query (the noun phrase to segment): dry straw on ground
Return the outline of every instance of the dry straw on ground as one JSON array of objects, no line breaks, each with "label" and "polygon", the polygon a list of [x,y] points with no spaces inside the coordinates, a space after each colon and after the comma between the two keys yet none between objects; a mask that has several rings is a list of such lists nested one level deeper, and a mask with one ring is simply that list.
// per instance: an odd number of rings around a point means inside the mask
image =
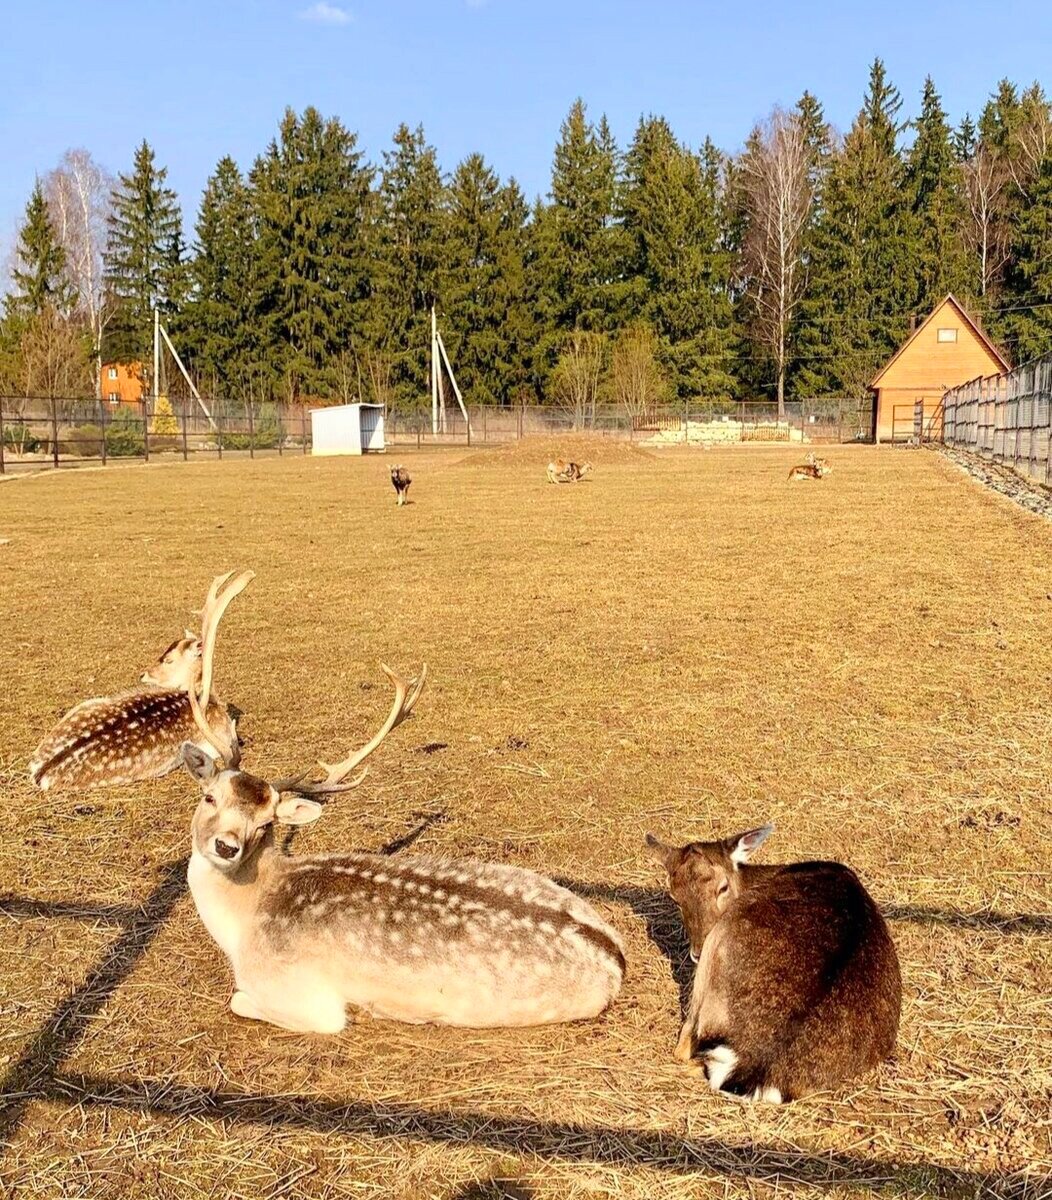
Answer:
[{"label": "dry straw on ground", "polygon": [[[396,509],[385,460],[266,461],[46,476],[0,492],[4,561],[0,765],[9,821],[0,849],[0,1137],[0,1195],[18,1197],[384,1197],[684,1200],[720,1196],[1034,1196],[1048,1190],[1052,1101],[1052,861],[1048,769],[1052,705],[1052,526],[986,492],[932,454],[832,448],[833,475],[812,485],[786,484],[794,450],[643,453],[589,444],[596,475],[578,486],[550,487],[543,468],[554,447],[413,457],[411,504]],[[82,795],[39,795],[26,786],[25,764],[36,739],[73,700],[124,685],[179,631],[213,575],[237,565],[258,573],[220,634],[219,688],[243,710],[249,768],[277,772],[337,751],[369,732],[388,702],[377,659],[410,668],[427,659],[434,679],[413,717],[381,750],[368,781],[295,842],[294,851],[403,845],[521,863],[575,882],[624,932],[631,969],[620,1001],[596,1023],[509,1033],[416,1028],[362,1019],[337,1040],[307,1039],[231,1018],[229,967],[201,930],[178,873],[195,795],[186,778]],[[906,1001],[895,1061],[848,1091],[773,1110],[716,1100],[672,1062],[685,951],[656,870],[640,851],[645,829],[685,839],[768,820],[779,825],[764,857],[838,856],[856,866],[890,916],[903,961]]]}]

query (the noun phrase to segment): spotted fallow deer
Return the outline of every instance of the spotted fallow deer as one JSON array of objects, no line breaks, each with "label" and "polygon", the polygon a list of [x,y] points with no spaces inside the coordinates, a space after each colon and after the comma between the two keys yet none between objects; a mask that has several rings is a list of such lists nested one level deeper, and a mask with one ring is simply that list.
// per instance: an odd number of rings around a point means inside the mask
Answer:
[{"label": "spotted fallow deer", "polygon": [[774,828],[769,825],[720,841],[670,847],[647,834],[648,848],[667,870],[671,895],[680,907],[696,969],[690,1001],[675,1052],[678,1061],[697,1061],[714,1091],[777,1104],[836,1087],[876,1065],[892,1053],[902,1004],[898,957],[883,916],[855,873],[839,863],[818,861],[765,866],[749,865],[748,859]]},{"label": "spotted fallow deer", "polygon": [[578,482],[593,469],[592,464],[588,462],[580,464],[569,460],[556,459],[549,463],[547,469],[547,478],[550,483],[568,483]]},{"label": "spotted fallow deer", "polygon": [[229,1005],[234,1014],[296,1031],[333,1034],[345,1028],[349,1004],[384,1019],[476,1027],[521,1026],[596,1017],[618,994],[624,970],[622,945],[616,932],[582,899],[531,870],[464,859],[343,853],[288,857],[278,849],[275,825],[308,825],[322,814],[319,797],[355,787],[362,778],[346,779],[409,713],[424,683],[424,673],[408,683],[385,667],[395,687],[394,703],[383,726],[367,744],[312,783],[305,773],[271,782],[238,769],[239,754],[217,735],[209,738],[225,766],[188,744],[184,761],[203,791],[191,825],[192,845],[188,881],[201,921],[232,964],[235,988]]},{"label": "spotted fallow deer", "polygon": [[36,749],[29,764],[30,779],[40,788],[78,788],[123,784],[159,777],[182,765],[182,746],[188,739],[207,751],[210,743],[200,734],[190,703],[197,698],[226,740],[237,743],[235,720],[212,690],[212,656],[218,624],[228,604],[254,576],[247,571],[231,581],[232,572],[214,579],[202,610],[202,631],[199,637],[187,629],[185,637],[171,644],[154,666],[141,675],[140,686],[109,696],[90,699],[71,708]]}]

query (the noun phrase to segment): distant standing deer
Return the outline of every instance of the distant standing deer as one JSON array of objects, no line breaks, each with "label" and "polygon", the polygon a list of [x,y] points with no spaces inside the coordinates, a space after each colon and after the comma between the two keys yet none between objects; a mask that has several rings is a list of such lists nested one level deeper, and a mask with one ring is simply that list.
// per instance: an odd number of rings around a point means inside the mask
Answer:
[{"label": "distant standing deer", "polygon": [[333,1034],[345,1028],[347,1004],[392,1020],[465,1026],[520,1026],[595,1017],[616,997],[622,981],[624,961],[619,935],[584,901],[540,875],[517,867],[427,856],[388,857],[356,853],[285,857],[276,845],[275,824],[296,826],[316,821],[323,810],[315,797],[351,789],[361,780],[344,781],[412,710],[426,675],[408,683],[384,667],[395,686],[395,699],[384,725],[367,744],[314,783],[299,775],[269,782],[239,769],[239,753],[216,735],[208,737],[225,766],[188,744],[185,763],[203,791],[193,819],[189,886],[203,924],[231,962],[236,987],[229,1005],[234,1014],[296,1031]]},{"label": "distant standing deer", "polygon": [[892,1053],[902,1004],[898,958],[883,916],[853,871],[835,862],[807,862],[765,866],[748,865],[748,859],[774,828],[768,825],[725,840],[672,847],[647,834],[647,845],[668,872],[671,895],[680,907],[696,969],[692,993],[674,1056],[681,1061],[700,1059],[711,1089],[776,1104],[835,1087],[875,1066]]},{"label": "distant standing deer", "polygon": [[226,740],[237,743],[235,721],[212,691],[211,652],[218,624],[227,605],[254,577],[247,571],[228,584],[232,573],[214,579],[202,611],[202,631],[199,638],[188,629],[184,638],[170,644],[157,663],[140,677],[141,686],[108,696],[85,700],[70,710],[36,749],[29,764],[30,779],[41,789],[125,784],[164,775],[182,764],[182,744],[188,740],[205,749],[209,745],[199,732],[192,711],[192,699],[207,707],[209,719],[220,727]]},{"label": "distant standing deer", "polygon": [[580,464],[571,461],[556,459],[549,463],[547,469],[547,477],[550,483],[578,482],[593,469],[591,463],[587,462]]},{"label": "distant standing deer", "polygon": [[391,467],[391,480],[397,495],[396,503],[400,507],[406,503],[408,490],[412,481],[408,472],[401,464]]}]

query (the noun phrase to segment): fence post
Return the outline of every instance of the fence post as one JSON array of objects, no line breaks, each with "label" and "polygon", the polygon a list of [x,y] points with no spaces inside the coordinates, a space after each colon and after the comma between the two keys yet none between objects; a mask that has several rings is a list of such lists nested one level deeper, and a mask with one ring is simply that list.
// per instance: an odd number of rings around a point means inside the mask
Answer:
[{"label": "fence post", "polygon": [[182,446],[184,462],[188,461],[188,445],[187,430],[188,406],[184,402],[182,413]]},{"label": "fence post", "polygon": [[689,441],[689,399],[685,398],[684,403],[683,430],[683,440],[686,445]]},{"label": "fence post", "polygon": [[150,455],[149,440],[149,436],[148,401],[144,398],[141,402],[142,406],[143,420],[144,446],[144,462],[148,463]]},{"label": "fence post", "polygon": [[56,469],[59,465],[59,457],[57,427],[57,403],[56,398],[52,395],[51,400],[52,451],[53,464]]},{"label": "fence post", "polygon": [[101,433],[100,443],[101,461],[104,467],[107,463],[106,426],[105,415],[105,404],[100,398],[97,402],[99,409],[99,426]]},{"label": "fence post", "polygon": [[518,440],[521,440],[523,436],[524,412],[524,406],[520,405],[518,410],[517,431],[517,436]]},{"label": "fence post", "polygon": [[302,452],[305,457],[308,452],[307,448],[306,429],[307,424],[306,417],[306,411],[301,403],[300,410],[301,434]]},{"label": "fence post", "polygon": [[487,410],[484,405],[482,409],[483,421],[483,441],[485,444],[488,440],[487,429]]},{"label": "fence post", "polygon": [[214,411],[216,418],[216,424],[217,444],[218,458],[221,462],[223,454],[223,435],[222,403],[215,405]]},{"label": "fence post", "polygon": [[4,425],[3,402],[2,397],[0,397],[0,475],[4,474],[6,470],[5,459],[5,436]]},{"label": "fence post", "polygon": [[254,424],[253,411],[251,401],[247,401],[249,435],[249,442],[250,458],[254,460]]},{"label": "fence post", "polygon": [[277,445],[279,457],[283,457],[283,444],[285,433],[287,414],[284,406],[276,403],[275,407],[277,424]]}]

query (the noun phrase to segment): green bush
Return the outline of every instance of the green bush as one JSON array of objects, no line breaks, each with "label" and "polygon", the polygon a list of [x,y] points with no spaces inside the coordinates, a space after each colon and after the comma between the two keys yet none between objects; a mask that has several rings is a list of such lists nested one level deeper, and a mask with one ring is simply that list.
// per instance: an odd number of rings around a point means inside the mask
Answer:
[{"label": "green bush", "polygon": [[106,429],[105,436],[107,455],[114,457],[142,457],[145,453],[145,446],[142,421],[136,414],[126,409],[118,409]]}]

